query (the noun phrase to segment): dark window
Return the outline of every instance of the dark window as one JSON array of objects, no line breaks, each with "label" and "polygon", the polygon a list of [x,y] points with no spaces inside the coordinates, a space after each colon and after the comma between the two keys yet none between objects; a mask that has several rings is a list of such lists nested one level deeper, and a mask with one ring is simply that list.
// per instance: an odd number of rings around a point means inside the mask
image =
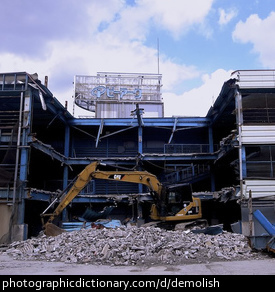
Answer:
[{"label": "dark window", "polygon": [[250,94],[252,95],[244,96],[243,99],[242,103],[243,111],[243,118],[244,124],[275,124],[275,95],[273,94]]},{"label": "dark window", "polygon": [[273,145],[263,145],[259,146],[247,146],[246,149],[246,159],[247,173],[247,177],[264,178],[274,178],[275,176],[275,170],[274,172],[275,165],[275,146]]}]

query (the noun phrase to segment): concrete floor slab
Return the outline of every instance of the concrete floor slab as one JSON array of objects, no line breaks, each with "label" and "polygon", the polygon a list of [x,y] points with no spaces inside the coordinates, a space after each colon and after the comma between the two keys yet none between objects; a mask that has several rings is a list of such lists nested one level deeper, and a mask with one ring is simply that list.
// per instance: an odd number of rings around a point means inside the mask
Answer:
[{"label": "concrete floor slab", "polygon": [[86,264],[76,264],[60,262],[34,261],[16,260],[9,256],[1,253],[0,258],[0,275],[275,275],[275,258],[269,257],[265,259],[237,261],[225,261],[196,264],[174,265],[163,265],[147,267],[143,266],[110,266]]}]

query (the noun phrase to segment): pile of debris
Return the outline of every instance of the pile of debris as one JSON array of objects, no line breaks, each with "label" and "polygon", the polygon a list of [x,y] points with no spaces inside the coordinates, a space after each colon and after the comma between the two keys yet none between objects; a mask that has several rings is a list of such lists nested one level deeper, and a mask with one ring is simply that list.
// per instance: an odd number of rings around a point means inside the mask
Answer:
[{"label": "pile of debris", "polygon": [[173,231],[152,227],[136,227],[132,226],[113,229],[85,229],[77,231],[65,232],[55,237],[42,236],[10,244],[5,253],[18,259],[35,260],[58,261],[70,263],[85,263],[115,265],[136,265],[169,264],[200,263],[221,260],[240,260],[244,259],[257,258],[257,253],[252,252],[248,244],[246,237],[240,234],[226,232],[216,235],[212,235],[201,233],[194,233],[189,230],[184,231],[180,230]]}]

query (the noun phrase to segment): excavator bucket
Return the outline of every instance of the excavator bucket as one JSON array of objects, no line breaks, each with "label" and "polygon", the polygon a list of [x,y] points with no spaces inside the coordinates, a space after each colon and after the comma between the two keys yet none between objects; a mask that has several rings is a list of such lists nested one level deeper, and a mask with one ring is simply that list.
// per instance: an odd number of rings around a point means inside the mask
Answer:
[{"label": "excavator bucket", "polygon": [[44,227],[45,228],[44,233],[45,235],[50,236],[55,236],[59,235],[64,232],[66,232],[65,230],[60,228],[54,224],[50,223],[46,223]]}]

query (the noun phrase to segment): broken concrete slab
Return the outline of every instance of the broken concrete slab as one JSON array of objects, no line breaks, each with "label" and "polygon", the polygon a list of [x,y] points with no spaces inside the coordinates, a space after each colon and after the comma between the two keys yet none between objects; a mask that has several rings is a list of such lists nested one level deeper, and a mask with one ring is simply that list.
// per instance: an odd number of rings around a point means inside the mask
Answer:
[{"label": "broken concrete slab", "polygon": [[254,259],[258,254],[252,251],[248,244],[247,238],[240,234],[226,232],[216,235],[212,235],[178,230],[174,231],[152,227],[140,228],[133,226],[111,229],[85,229],[77,231],[63,233],[55,237],[48,237],[44,235],[23,241],[18,241],[11,243],[6,251],[7,254],[17,259],[56,261],[71,263],[85,263],[119,265],[138,265],[167,264],[204,263],[213,260],[233,260]]}]

